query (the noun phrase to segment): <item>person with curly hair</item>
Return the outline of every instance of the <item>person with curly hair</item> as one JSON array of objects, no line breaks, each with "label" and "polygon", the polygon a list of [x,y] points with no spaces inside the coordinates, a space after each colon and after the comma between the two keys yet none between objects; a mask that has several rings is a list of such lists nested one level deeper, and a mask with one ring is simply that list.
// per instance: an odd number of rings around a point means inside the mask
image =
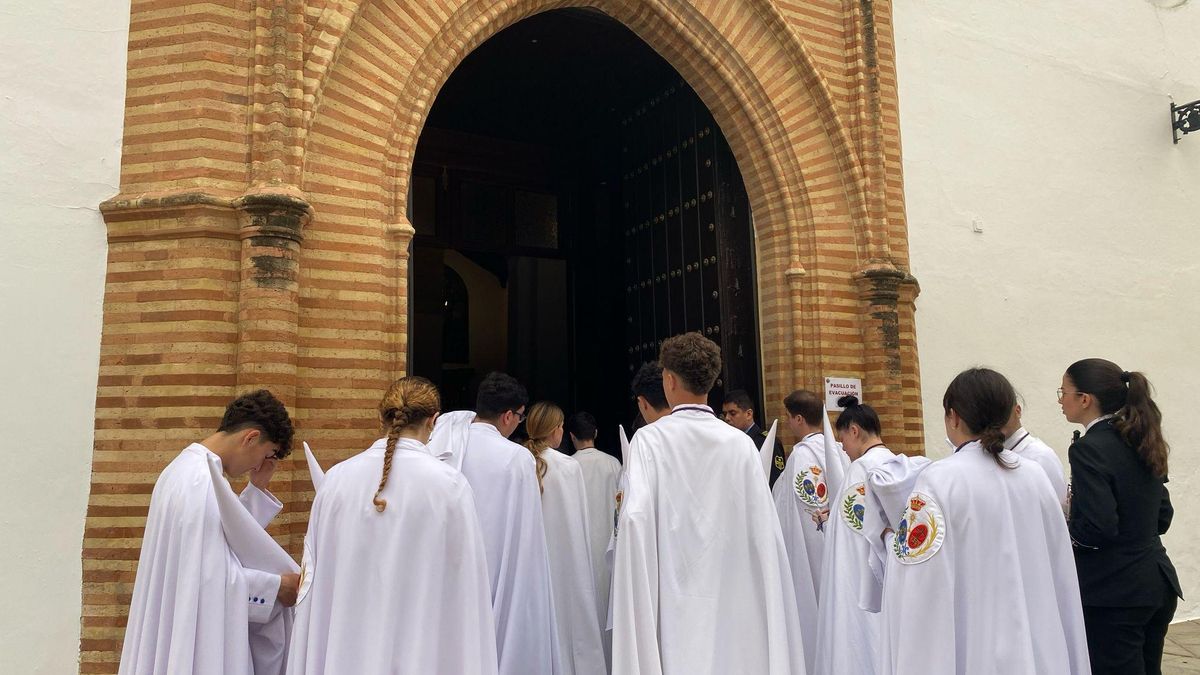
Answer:
[{"label": "person with curly hair", "polygon": [[[425,446],[441,406],[438,389],[424,377],[404,377],[391,384],[378,406],[382,435],[369,449],[330,468],[313,502],[304,547],[304,581],[297,608],[288,662],[287,675],[334,675],[353,673],[454,673],[464,675],[494,675],[498,670],[487,563],[472,491],[463,474],[431,456]],[[430,640],[431,632],[455,635],[454,640]]]},{"label": "person with curly hair", "polygon": [[209,463],[233,477],[249,474],[249,482],[239,498],[253,517],[264,529],[283,506],[267,489],[278,461],[290,453],[294,429],[285,406],[267,390],[259,390],[241,395],[228,404],[217,430],[200,442],[189,445],[161,472],[152,492],[119,668],[121,675],[176,673],[243,675],[281,671],[286,654],[288,608],[296,602],[299,574],[278,575],[243,567],[226,542]]},{"label": "person with curly hair", "polygon": [[786,550],[758,451],[749,436],[721,421],[707,404],[709,392],[721,370],[720,348],[710,340],[694,332],[664,340],[660,353],[665,398],[672,407],[671,414],[639,430],[632,441],[627,462],[627,492],[619,517],[613,586],[613,673],[748,673],[780,675],[805,672],[804,648]]}]

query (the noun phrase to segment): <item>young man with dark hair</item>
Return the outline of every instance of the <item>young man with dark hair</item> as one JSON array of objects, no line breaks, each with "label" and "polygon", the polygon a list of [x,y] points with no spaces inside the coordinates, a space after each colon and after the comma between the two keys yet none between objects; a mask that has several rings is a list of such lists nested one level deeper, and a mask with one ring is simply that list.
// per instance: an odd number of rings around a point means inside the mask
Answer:
[{"label": "young man with dark hair", "polygon": [[209,463],[233,477],[249,474],[250,480],[241,494],[242,503],[258,523],[265,527],[283,506],[267,489],[278,460],[290,453],[294,427],[283,404],[265,389],[242,395],[228,404],[218,430],[199,443],[190,444],[166,468],[157,480],[151,497],[119,670],[121,674],[180,673],[222,673],[233,675],[280,672],[287,652],[286,608],[295,604],[300,575],[280,575],[243,567],[226,542]]},{"label": "young man with dark hair", "polygon": [[[574,414],[567,421],[566,427],[575,452],[572,457],[579,463],[583,473],[587,511],[588,533],[597,599],[597,608],[603,627],[608,615],[611,572],[610,562],[605,555],[614,531],[614,512],[621,468],[620,463],[612,456],[596,448],[595,444],[598,432],[595,418],[589,413],[580,411]],[[606,630],[603,634],[606,660],[611,664],[611,646],[610,635]]]},{"label": "young man with dark hair", "polygon": [[670,413],[670,409],[663,390],[661,365],[655,362],[646,362],[637,371],[631,383],[631,389],[635,397],[639,412],[647,425]]},{"label": "young man with dark hair", "polygon": [[824,403],[815,393],[796,389],[783,400],[789,428],[798,441],[789,453],[784,470],[773,487],[773,497],[790,563],[797,607],[802,627],[808,671],[814,672],[818,618],[817,608],[824,551],[824,534],[813,517],[828,507],[823,434]]},{"label": "young man with dark hair", "polygon": [[717,420],[706,398],[722,367],[719,347],[695,331],[666,340],[660,349],[664,392],[673,412],[640,430],[632,442],[626,468],[627,490],[619,518],[613,586],[613,672],[712,673],[740,672],[779,675],[804,672],[804,650],[787,555],[758,454],[747,435]]},{"label": "young man with dark hair", "polygon": [[492,372],[478,386],[475,415],[455,411],[438,419],[428,448],[436,456],[458,467],[471,485],[486,550],[497,634],[498,670],[500,675],[551,675],[558,672],[559,653],[552,604],[550,573],[538,480],[532,453],[508,439],[524,419],[529,397],[524,386],[507,373]]},{"label": "young man with dark hair", "polygon": [[[755,422],[753,403],[746,391],[739,389],[728,391],[724,398],[721,416],[728,424],[743,431],[754,441],[756,448],[760,449],[765,441],[768,433]],[[774,442],[773,458],[769,484],[773,487],[785,465],[787,455],[784,451],[782,443],[777,436]]]}]

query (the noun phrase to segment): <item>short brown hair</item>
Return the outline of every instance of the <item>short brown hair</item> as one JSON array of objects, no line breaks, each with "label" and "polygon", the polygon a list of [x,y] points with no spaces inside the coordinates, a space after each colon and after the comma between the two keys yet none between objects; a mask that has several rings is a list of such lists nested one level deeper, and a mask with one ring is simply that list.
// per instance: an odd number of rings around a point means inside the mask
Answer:
[{"label": "short brown hair", "polygon": [[690,332],[664,340],[660,350],[660,361],[664,370],[669,370],[680,377],[684,386],[690,393],[700,395],[707,394],[711,389],[722,368],[721,354],[719,346],[698,332]]},{"label": "short brown hair", "polygon": [[822,417],[825,413],[822,400],[815,393],[805,390],[795,390],[782,401],[789,414],[794,416],[798,415],[802,417],[809,426],[822,426]]}]

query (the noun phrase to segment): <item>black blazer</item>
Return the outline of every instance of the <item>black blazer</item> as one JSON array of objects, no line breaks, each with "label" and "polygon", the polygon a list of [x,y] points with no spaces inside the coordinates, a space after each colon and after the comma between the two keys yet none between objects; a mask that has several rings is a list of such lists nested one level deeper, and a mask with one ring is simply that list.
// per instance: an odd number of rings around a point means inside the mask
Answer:
[{"label": "black blazer", "polygon": [[1069,450],[1072,489],[1070,505],[1069,530],[1073,542],[1083,606],[1130,607],[1158,606],[1163,602],[1165,580],[1176,594],[1182,597],[1176,572],[1159,537],[1170,527],[1173,511],[1165,480],[1154,476],[1132,447],[1126,444],[1109,420],[1101,420],[1072,444]]},{"label": "black blazer", "polygon": [[[785,466],[784,453],[782,444],[777,436],[774,443],[774,454],[769,482],[772,487]],[[763,430],[757,423],[754,423],[745,431],[755,443],[756,448],[760,449],[765,441],[768,432]]]}]

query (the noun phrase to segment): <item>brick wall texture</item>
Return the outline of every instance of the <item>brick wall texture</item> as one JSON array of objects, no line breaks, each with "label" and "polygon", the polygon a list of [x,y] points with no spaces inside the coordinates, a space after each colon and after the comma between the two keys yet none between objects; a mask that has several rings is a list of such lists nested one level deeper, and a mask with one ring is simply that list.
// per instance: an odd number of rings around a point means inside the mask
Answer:
[{"label": "brick wall texture", "polygon": [[[909,271],[890,0],[359,0],[132,0],[121,192],[103,205],[109,245],[91,491],[83,548],[81,673],[115,673],[151,489],[159,472],[187,443],[216,427],[225,403],[240,390],[268,386],[290,405],[301,437],[333,460],[365,448],[377,435],[376,403],[389,381],[404,374],[407,347],[408,253],[413,231],[405,216],[411,165],[419,134],[438,90],[463,58],[491,35],[537,12],[583,4],[599,9],[629,27],[672,64],[707,104],[736,155],[747,189],[756,227],[763,368],[767,401],[776,402],[795,387],[821,388],[823,375],[862,377],[867,399],[880,411],[891,447],[918,454],[922,437],[914,316],[917,283]],[[271,531],[292,552],[300,546],[312,493],[301,457],[292,456],[278,472],[274,490],[286,505]]]}]

